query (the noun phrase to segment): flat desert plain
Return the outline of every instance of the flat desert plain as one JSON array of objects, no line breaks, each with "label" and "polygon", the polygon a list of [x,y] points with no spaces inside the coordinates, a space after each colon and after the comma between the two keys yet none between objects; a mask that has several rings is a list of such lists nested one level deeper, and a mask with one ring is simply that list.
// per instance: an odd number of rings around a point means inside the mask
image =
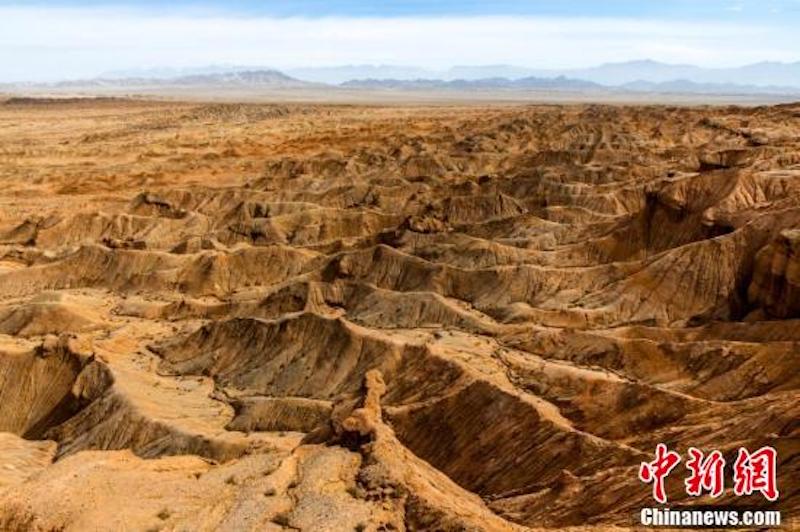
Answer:
[{"label": "flat desert plain", "polygon": [[[800,105],[749,107],[578,105],[363,106],[353,105],[186,103],[114,99],[12,99],[0,103],[0,530],[162,530],[488,530],[632,527],[642,507],[654,506],[651,487],[638,479],[640,463],[652,461],[659,442],[686,456],[689,447],[721,451],[727,462],[725,491],[719,499],[686,494],[684,463],[665,481],[670,506],[717,505],[782,510],[785,524],[800,514]],[[738,449],[775,448],[779,500],[734,495],[732,475]]]}]

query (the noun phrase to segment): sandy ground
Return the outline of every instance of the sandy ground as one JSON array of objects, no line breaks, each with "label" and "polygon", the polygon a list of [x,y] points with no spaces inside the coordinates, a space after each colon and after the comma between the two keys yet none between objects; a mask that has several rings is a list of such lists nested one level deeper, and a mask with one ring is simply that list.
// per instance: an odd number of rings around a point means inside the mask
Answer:
[{"label": "sandy ground", "polygon": [[340,104],[392,106],[470,106],[536,104],[582,104],[601,103],[613,105],[679,105],[688,106],[711,105],[771,105],[795,102],[800,98],[797,94],[774,94],[730,93],[726,94],[659,93],[626,91],[612,88],[588,91],[574,90],[518,89],[441,89],[437,90],[415,89],[379,89],[314,86],[302,87],[204,86],[200,85],[184,86],[159,85],[147,86],[75,86],[64,87],[31,86],[27,87],[0,87],[0,97],[54,97],[59,98],[80,97],[84,98],[111,97],[182,102],[253,103],[267,104],[272,103]]}]

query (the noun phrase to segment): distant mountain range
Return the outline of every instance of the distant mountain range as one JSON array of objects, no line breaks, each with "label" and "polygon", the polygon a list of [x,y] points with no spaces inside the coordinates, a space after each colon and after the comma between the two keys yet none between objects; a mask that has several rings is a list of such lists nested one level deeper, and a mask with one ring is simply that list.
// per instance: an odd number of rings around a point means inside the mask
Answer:
[{"label": "distant mountain range", "polygon": [[0,89],[10,90],[34,87],[59,89],[80,88],[156,88],[163,87],[246,88],[313,88],[333,85],[348,89],[399,90],[489,90],[612,91],[647,93],[732,94],[772,94],[789,95],[800,94],[800,63],[784,63],[764,62],[736,68],[712,69],[688,65],[672,65],[647,60],[605,64],[594,68],[566,70],[541,70],[504,65],[458,66],[438,72],[415,67],[379,65],[348,66],[292,69],[282,72],[274,69],[257,67],[217,66],[183,69],[166,68],[113,72],[94,79],[65,81],[47,84],[0,84]]},{"label": "distant mountain range", "polygon": [[706,68],[689,65],[674,65],[648,60],[606,64],[584,69],[534,69],[505,65],[481,66],[459,66],[440,72],[434,72],[416,69],[399,70],[395,67],[341,67],[335,70],[323,69],[315,70],[307,69],[300,75],[294,72],[288,73],[302,79],[334,83],[358,79],[437,79],[445,81],[497,78],[518,79],[531,77],[551,79],[561,77],[586,81],[608,86],[618,86],[631,83],[644,82],[656,84],[683,81],[698,84],[725,84],[758,87],[791,87],[800,88],[800,62],[790,63],[765,62],[732,68]]},{"label": "distant mountain range", "polygon": [[[600,85],[615,86],[638,82],[665,83],[679,80],[701,84],[730,84],[759,87],[800,87],[800,61],[792,63],[764,62],[730,68],[707,68],[690,65],[668,64],[650,60],[640,60],[607,64],[583,69],[539,69],[507,65],[457,66],[443,70],[433,70],[410,66],[380,65],[353,65],[284,69],[282,73],[299,80],[318,83],[339,84],[354,80],[374,79],[408,81],[423,79],[447,81],[463,80],[471,81],[495,78],[503,78],[514,80],[531,77],[544,78],[555,78],[562,77],[592,82]],[[163,68],[114,72],[101,77],[110,79],[131,78],[152,78],[163,79],[199,75],[211,75],[247,71],[272,70],[264,67],[249,67],[225,65],[182,69]]]},{"label": "distant mountain range", "polygon": [[187,74],[176,77],[103,77],[86,80],[75,80],[58,82],[47,85],[56,88],[83,87],[137,87],[168,86],[181,87],[204,86],[263,86],[287,88],[313,86],[314,84],[296,79],[274,69],[230,71],[218,73],[199,73]]},{"label": "distant mountain range", "polygon": [[528,77],[517,79],[510,79],[502,77],[486,78],[473,80],[463,79],[448,81],[433,79],[400,80],[394,79],[375,79],[353,80],[342,83],[341,87],[350,88],[373,89],[420,90],[428,89],[473,90],[505,89],[510,90],[556,90],[587,91],[608,89],[603,86],[592,82],[559,76],[555,78],[548,78]]},{"label": "distant mountain range", "polygon": [[593,68],[565,71],[551,71],[551,75],[557,73],[606,85],[618,85],[641,81],[660,83],[682,80],[700,84],[724,84],[747,85],[759,87],[768,87],[783,86],[800,88],[800,62],[789,63],[769,62],[762,62],[734,68],[706,68],[689,65],[672,65],[649,60],[606,64]]}]

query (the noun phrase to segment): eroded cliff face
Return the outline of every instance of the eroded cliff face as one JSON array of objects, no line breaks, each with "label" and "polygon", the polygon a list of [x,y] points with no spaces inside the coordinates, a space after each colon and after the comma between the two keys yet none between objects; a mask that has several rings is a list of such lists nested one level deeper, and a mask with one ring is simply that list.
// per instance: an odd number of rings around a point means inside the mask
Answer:
[{"label": "eroded cliff face", "polygon": [[762,309],[770,316],[776,318],[800,318],[800,229],[782,231],[779,236],[759,251],[756,257],[756,264],[748,294],[752,304]]},{"label": "eroded cliff face", "polygon": [[[739,447],[778,449],[779,502],[725,495],[719,503],[779,508],[787,521],[800,515],[797,453],[800,424],[800,107],[712,108],[588,106],[389,108],[75,102],[2,106],[0,224],[0,469],[14,472],[0,479],[0,528],[5,530],[106,529],[159,530],[493,530],[630,527],[639,508],[652,505],[649,488],[637,480],[638,467],[661,441],[684,453],[689,446],[721,450],[731,464]],[[710,500],[687,498],[678,474],[667,484],[671,504],[707,504]]]}]

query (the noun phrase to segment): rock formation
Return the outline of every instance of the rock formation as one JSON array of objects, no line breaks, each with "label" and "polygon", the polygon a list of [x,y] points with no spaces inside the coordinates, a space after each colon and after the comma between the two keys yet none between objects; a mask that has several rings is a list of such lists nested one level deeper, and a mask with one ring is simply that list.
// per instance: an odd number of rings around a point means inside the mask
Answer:
[{"label": "rock formation", "polygon": [[[778,449],[779,502],[725,494],[718,504],[780,508],[787,523],[800,517],[800,147],[800,106],[725,108],[646,106],[531,106],[391,108],[164,103],[135,101],[0,104],[0,144],[0,471],[0,530],[49,530],[506,530],[629,527],[638,509],[654,504],[636,472],[661,441],[683,454],[690,446],[721,451],[731,464],[739,447]],[[678,474],[667,484],[671,505],[704,505],[708,499],[687,497]]]}]

